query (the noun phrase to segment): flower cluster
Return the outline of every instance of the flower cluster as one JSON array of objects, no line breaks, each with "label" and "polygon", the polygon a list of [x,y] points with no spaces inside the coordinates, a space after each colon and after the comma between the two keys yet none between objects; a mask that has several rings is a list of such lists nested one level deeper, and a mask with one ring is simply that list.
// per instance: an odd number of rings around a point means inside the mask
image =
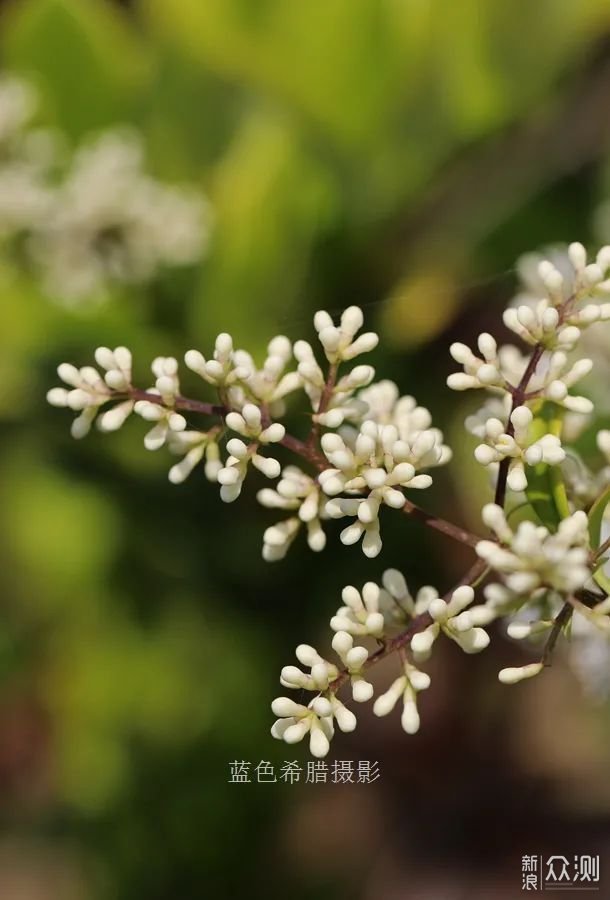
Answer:
[{"label": "flower cluster", "polygon": [[[575,355],[589,326],[610,319],[610,248],[604,247],[590,263],[580,244],[571,244],[561,260],[536,260],[535,278],[505,314],[504,321],[524,346],[501,345],[487,332],[478,336],[476,353],[463,343],[453,343],[449,353],[463,368],[447,378],[452,390],[481,389],[490,393],[484,405],[466,419],[466,429],[478,439],[473,456],[495,476],[495,500],[483,508],[483,523],[489,534],[485,539],[416,506],[411,497],[432,485],[432,472],[450,461],[452,453],[428,411],[389,380],[375,381],[375,368],[356,359],[377,346],[377,334],[362,331],[363,314],[356,306],[348,308],[337,323],[323,310],[313,318],[322,353],[307,341],[274,336],[260,364],[225,332],[217,336],[211,356],[193,348],[184,355],[185,366],[199,377],[212,397],[199,401],[183,396],[178,359],[158,356],[151,365],[155,383],[143,390],[134,386],[131,355],[125,347],[96,349],[96,367],[62,364],[57,371],[65,386],[51,389],[48,402],[77,411],[71,433],[81,438],[95,421],[102,431],[117,431],[132,413],[153,424],[143,440],[150,451],[165,446],[181,459],[169,469],[169,480],[178,485],[200,466],[208,479],[219,484],[221,500],[233,503],[256,470],[272,483],[256,492],[261,507],[283,513],[263,531],[263,558],[281,561],[301,532],[314,552],[326,547],[333,520],[350,519],[339,535],[343,545],[360,543],[366,557],[376,557],[381,551],[381,510],[400,510],[475,551],[476,561],[459,583],[442,594],[429,584],[412,594],[402,573],[386,568],[380,581],[343,587],[340,606],[330,618],[332,662],[307,643],[296,647],[297,665],[282,668],[280,684],[299,693],[297,700],[282,696],[273,701],[273,736],[292,744],[307,737],[312,755],[326,756],[335,730],[353,732],[358,719],[339,694],[347,688],[354,703],[371,702],[374,715],[387,716],[400,702],[402,728],[411,735],[420,728],[419,694],[430,686],[430,674],[422,670],[444,636],[467,655],[482,652],[491,641],[486,627],[501,619],[509,639],[546,642],[535,660],[499,671],[499,681],[511,685],[541,672],[561,635],[572,621],[577,636],[570,654],[588,662],[610,658],[610,576],[605,572],[610,545],[610,429],[597,432],[597,472],[572,444],[593,415],[591,399],[569,393],[592,369],[591,359]],[[376,662],[394,654],[399,666],[391,685],[380,693],[373,672]],[[290,434],[289,404],[300,399],[306,405],[307,434]],[[505,510],[507,491],[521,495],[510,514]],[[201,427],[191,421],[197,416],[208,421]],[[519,512],[520,519],[511,526],[509,516]]]},{"label": "flower cluster", "polygon": [[560,522],[556,533],[550,533],[546,527],[530,521],[521,522],[515,532],[511,529],[501,508],[494,504],[489,504],[482,509],[484,522],[496,535],[497,541],[483,540],[476,545],[476,552],[501,578],[501,583],[488,584],[484,591],[487,601],[495,608],[510,608],[523,602],[527,598],[535,598],[540,592],[551,591],[566,598],[585,586],[590,577],[588,520],[586,514],[579,510]]},{"label": "flower cluster", "polygon": [[[447,599],[441,598],[435,588],[428,586],[421,588],[413,599],[402,574],[394,569],[384,571],[381,585],[368,581],[360,591],[350,584],[342,592],[343,604],[329,622],[333,631],[332,647],[341,662],[341,668],[325,659],[310,645],[300,645],[296,650],[297,659],[311,670],[307,673],[294,666],[283,667],[279,681],[283,686],[315,694],[307,706],[297,704],[285,697],[277,698],[272,705],[273,712],[280,717],[271,730],[273,736],[291,743],[310,734],[310,750],[314,755],[322,756],[328,753],[336,722],[341,731],[353,731],[358,723],[355,714],[337,699],[337,691],[346,683],[350,683],[353,701],[361,703],[373,699],[376,686],[365,677],[365,670],[386,654],[393,641],[402,648],[401,673],[384,693],[378,694],[373,706],[374,715],[388,715],[402,698],[401,724],[408,735],[417,732],[420,725],[416,694],[430,686],[430,676],[418,667],[431,656],[432,644],[442,632],[468,654],[482,651],[489,644],[489,637],[468,609],[474,602],[474,591],[468,584],[456,588]],[[365,639],[375,637],[382,647],[372,654],[366,646],[354,644],[354,637]],[[401,633],[408,635],[411,629],[413,634],[410,640],[400,638]]]},{"label": "flower cluster", "polygon": [[[460,391],[472,388],[484,388],[503,398],[513,396],[527,372],[528,358],[511,344],[498,348],[494,339],[488,333],[482,333],[478,339],[478,346],[483,358],[477,357],[465,344],[453,343],[450,349],[451,356],[465,368],[463,373],[454,373],[447,378],[449,388]],[[564,351],[555,351],[547,357],[544,365],[528,379],[529,400],[550,400],[570,411],[585,414],[592,411],[592,404],[586,397],[570,395],[568,390],[591,371],[593,364],[589,358],[578,359],[572,366]],[[486,348],[487,355],[481,348]],[[491,354],[492,341],[494,349]]]},{"label": "flower cluster", "polygon": [[552,465],[560,463],[565,459],[565,452],[562,448],[560,438],[549,433],[534,441],[530,436],[530,427],[534,418],[531,410],[525,406],[518,406],[511,411],[509,418],[512,434],[507,433],[504,423],[496,417],[490,417],[483,424],[480,435],[485,441],[475,449],[475,457],[482,465],[487,466],[505,459],[509,460],[507,484],[514,491],[524,491],[528,484],[524,464],[533,466],[541,462]]},{"label": "flower cluster", "polygon": [[110,283],[133,285],[151,280],[162,267],[187,265],[197,261],[205,250],[210,228],[209,208],[197,191],[167,186],[144,172],[144,149],[136,131],[110,130],[79,146],[71,157],[58,149],[68,142],[47,130],[31,127],[38,100],[34,89],[26,82],[8,76],[0,81],[0,236],[17,239],[40,274],[44,287],[53,296],[71,304],[83,299],[102,296]]},{"label": "flower cluster", "polygon": [[227,449],[230,454],[224,467],[219,470],[217,478],[221,486],[221,498],[226,502],[231,502],[239,496],[250,462],[268,478],[273,479],[279,476],[281,469],[280,463],[274,458],[261,456],[257,451],[260,445],[278,443],[285,437],[285,427],[279,423],[273,423],[263,428],[261,410],[252,403],[246,403],[240,412],[228,412],[225,419],[226,426],[247,439],[248,443],[238,438],[232,438],[227,443]]},{"label": "flower cluster", "polygon": [[327,516],[325,509],[326,500],[316,479],[308,475],[296,466],[286,466],[275,489],[269,488],[261,489],[257,495],[258,501],[265,507],[292,511],[296,514],[266,529],[263,539],[263,557],[268,561],[276,561],[284,557],[302,525],[306,525],[308,546],[315,551],[321,551],[326,545],[326,536],[321,523]]},{"label": "flower cluster", "polygon": [[[97,419],[101,431],[117,430],[132,412],[155,424],[143,442],[150,451],[166,445],[183,459],[170,469],[170,481],[181,484],[204,458],[207,477],[221,484],[221,498],[226,502],[237,500],[251,465],[270,479],[280,478],[275,488],[260,489],[258,496],[261,505],[294,513],[264,531],[263,554],[268,561],[283,558],[304,523],[310,548],[319,552],[327,544],[322,522],[347,516],[356,520],[341,532],[342,543],[353,544],[361,538],[364,554],[375,557],[382,547],[379,516],[381,505],[400,510],[408,502],[403,490],[428,488],[433,478],[423,471],[446,464],[452,456],[440,430],[432,426],[430,413],[410,396],[400,397],[396,385],[386,381],[370,385],[375,369],[359,364],[337,380],[338,366],[376,344],[376,334],[355,335],[362,322],[362,312],[353,306],[342,315],[340,326],[331,331],[327,312],[315,314],[325,353],[332,356],[331,370],[322,389],[340,431],[328,430],[321,436],[319,450],[312,448],[305,455],[316,459],[318,471],[313,476],[292,465],[282,468],[277,458],[259,452],[262,448],[284,443],[286,428],[274,419],[286,413],[286,400],[298,390],[303,390],[313,407],[314,428],[321,425],[320,396],[313,394],[307,366],[303,372],[304,340],[293,345],[283,334],[272,339],[260,369],[248,352],[235,348],[231,335],[219,334],[210,359],[194,348],[185,354],[185,364],[217,392],[217,405],[191,402],[180,396],[179,363],[174,357],[156,358],[151,365],[156,383],[143,392],[131,385],[131,356],[123,374],[103,378],[97,370],[85,366],[77,377],[75,368],[66,363],[58,368],[60,378],[81,391],[77,394],[60,389],[49,391],[49,403],[84,410],[72,433],[84,437],[104,404],[115,404]],[[188,429],[184,412],[217,412],[221,421],[207,430]],[[95,362],[110,371],[129,351],[98,348]],[[309,357],[314,360],[312,347],[307,343]],[[222,446],[229,455],[222,461]]]},{"label": "flower cluster", "polygon": [[[421,474],[421,470],[442,464],[448,457],[448,449],[440,443],[440,433],[432,429],[417,432],[410,442],[400,439],[395,425],[379,425],[372,420],[364,421],[354,440],[344,439],[340,434],[328,433],[322,437],[321,447],[331,467],[324,470],[319,477],[321,487],[325,494],[335,498],[327,503],[326,511],[333,518],[352,517],[356,520],[341,532],[341,541],[348,545],[355,543],[362,537],[364,554],[370,557],[378,556],[381,548],[379,513],[382,504],[399,510],[406,504],[406,497],[401,488],[422,489],[430,486],[432,479],[429,474]],[[336,494],[360,495],[356,497],[337,498]]]},{"label": "flower cluster", "polygon": [[[509,618],[507,629],[508,636],[517,640],[543,635],[552,628],[564,604],[576,603],[577,594],[591,584],[592,570],[588,518],[581,509],[561,521],[556,532],[552,533],[546,527],[527,520],[520,523],[515,531],[510,527],[503,510],[495,504],[489,504],[482,509],[484,522],[496,536],[497,541],[485,540],[477,543],[476,552],[501,580],[489,583],[484,589],[486,603],[472,611],[477,615],[488,616],[490,621],[501,616]],[[543,662],[501,670],[498,676],[503,683],[512,684],[540,673],[543,667]]]}]

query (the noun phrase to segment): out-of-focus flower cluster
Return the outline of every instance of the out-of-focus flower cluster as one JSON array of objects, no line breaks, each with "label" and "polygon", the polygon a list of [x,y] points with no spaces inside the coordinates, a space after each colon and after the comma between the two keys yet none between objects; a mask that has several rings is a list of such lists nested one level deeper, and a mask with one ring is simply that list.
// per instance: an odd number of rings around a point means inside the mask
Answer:
[{"label": "out-of-focus flower cluster", "polygon": [[144,172],[144,149],[138,133],[132,129],[112,129],[86,141],[69,154],[63,136],[31,125],[38,105],[34,87],[19,79],[6,77],[0,81],[0,234],[6,245],[16,245],[39,273],[45,290],[56,299],[68,303],[102,297],[111,284],[133,285],[150,281],[162,268],[190,264],[199,260],[207,247],[211,221],[209,206],[197,189],[170,187]]},{"label": "out-of-focus flower cluster", "polygon": [[[610,578],[605,574],[610,496],[610,429],[601,428],[595,436],[598,460],[583,460],[573,442],[592,421],[594,406],[587,396],[575,396],[570,389],[591,371],[592,360],[578,356],[582,335],[594,324],[610,319],[610,248],[604,247],[590,264],[581,244],[571,244],[561,269],[548,260],[537,261],[535,295],[520,295],[503,320],[527,349],[498,345],[490,333],[479,334],[476,353],[463,343],[452,344],[450,353],[463,369],[449,376],[448,385],[455,390],[484,389],[491,394],[483,406],[466,420],[467,430],[478,439],[473,456],[496,476],[495,502],[484,505],[482,519],[489,536],[480,538],[417,507],[411,497],[431,486],[433,471],[451,461],[451,452],[429,412],[388,380],[375,381],[375,369],[357,358],[377,347],[377,334],[362,331],[363,315],[359,307],[349,307],[336,323],[326,311],[317,312],[313,320],[320,347],[281,335],[272,338],[261,364],[224,333],[217,336],[211,355],[192,348],[184,356],[186,368],[204,384],[210,398],[199,401],[183,396],[179,360],[160,356],[152,362],[153,383],[145,390],[133,385],[131,353],[124,347],[96,349],[96,367],[62,364],[57,371],[65,386],[51,389],[48,402],[77,411],[71,433],[82,438],[95,421],[102,431],[117,431],[132,413],[151,424],[143,442],[150,451],[165,446],[179,459],[169,470],[170,481],[179,485],[201,464],[207,478],[219,484],[221,500],[234,503],[256,472],[273,482],[257,491],[259,504],[283,515],[264,530],[263,555],[267,561],[282,560],[301,531],[313,552],[325,549],[333,520],[349,520],[340,533],[341,544],[360,544],[366,557],[375,557],[382,551],[381,522],[385,509],[405,512],[474,549],[478,560],[459,584],[442,595],[432,586],[422,586],[413,597],[399,571],[386,569],[380,583],[344,587],[341,604],[331,619],[333,661],[306,643],[296,647],[298,666],[286,666],[281,672],[281,686],[300,692],[296,700],[281,696],[273,702],[273,736],[291,744],[307,737],[312,755],[325,756],[335,729],[353,731],[357,716],[338,695],[348,686],[355,704],[374,699],[373,714],[385,716],[400,702],[402,727],[410,735],[419,729],[418,694],[429,687],[431,677],[423,669],[439,639],[447,638],[468,655],[483,651],[491,641],[486,627],[500,619],[512,640],[546,641],[536,661],[500,670],[499,681],[511,685],[541,672],[560,635],[572,624],[577,636],[570,654],[591,679],[595,661],[610,658],[599,649],[610,639]],[[389,653],[397,655],[398,673],[388,688],[380,694],[368,671]],[[291,435],[285,416],[298,396],[307,406],[307,434]],[[520,519],[513,527],[509,517],[520,509]],[[518,494],[510,514],[504,508]]]}]

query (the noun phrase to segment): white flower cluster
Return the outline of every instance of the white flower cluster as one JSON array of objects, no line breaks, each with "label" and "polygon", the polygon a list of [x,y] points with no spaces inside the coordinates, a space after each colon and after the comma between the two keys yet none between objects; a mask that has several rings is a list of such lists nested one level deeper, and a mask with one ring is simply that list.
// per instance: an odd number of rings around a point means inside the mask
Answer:
[{"label": "white flower cluster", "polygon": [[[581,509],[561,521],[556,532],[552,533],[545,527],[530,521],[522,521],[515,531],[510,527],[503,510],[495,504],[489,504],[482,509],[484,522],[496,536],[497,541],[485,540],[477,543],[476,552],[500,578],[499,582],[489,583],[484,589],[486,603],[472,610],[473,614],[489,621],[499,617],[511,616],[506,633],[516,641],[546,634],[553,626],[564,602],[573,602],[576,594],[591,583],[592,570],[590,554],[588,520],[586,515]],[[503,683],[512,684],[538,674],[543,668],[543,662],[504,669],[498,675]],[[609,623],[605,618],[602,628]]]},{"label": "white flower cluster", "polygon": [[[79,369],[68,363],[61,363],[57,370],[60,378],[70,389],[60,387],[52,388],[47,395],[47,399],[50,404],[57,407],[67,407],[81,414],[72,422],[71,433],[74,438],[82,438],[88,433],[102,406],[112,399],[114,391],[122,392],[129,389],[131,382],[132,355],[126,347],[117,347],[114,351],[100,346],[95,353],[96,361],[100,367],[106,370],[103,377],[95,367],[86,366]],[[129,399],[119,403],[99,417],[98,423],[101,430],[110,431],[120,428],[134,407],[134,401]]]},{"label": "white flower cluster", "polygon": [[229,406],[239,409],[248,401],[267,407],[270,414],[277,417],[286,412],[285,397],[302,387],[302,381],[298,373],[285,371],[293,356],[293,346],[287,336],[279,335],[272,339],[267,348],[267,357],[259,370],[248,351],[234,348],[232,337],[224,332],[216,339],[213,358],[207,360],[199,350],[190,350],[185,355],[185,364],[208,383],[217,388]]},{"label": "white flower cluster", "polygon": [[[499,394],[501,398],[510,397],[526,372],[529,359],[511,344],[499,348],[491,335],[482,332],[477,341],[481,357],[477,357],[467,346],[458,342],[451,345],[450,352],[453,358],[464,367],[464,373],[454,373],[447,378],[449,388],[459,391],[475,388],[484,388],[495,394]],[[553,351],[528,382],[530,400],[550,400],[570,411],[585,414],[592,411],[592,404],[587,398],[569,394],[569,389],[591,371],[593,365],[591,359],[581,358],[571,365],[567,355],[562,351]],[[483,417],[485,408],[480,412]]]},{"label": "white flower cluster", "polygon": [[552,465],[560,463],[566,458],[558,436],[547,433],[537,440],[532,440],[529,435],[533,417],[531,410],[525,406],[518,406],[510,413],[509,420],[512,426],[512,434],[506,433],[504,424],[500,419],[493,417],[488,418],[481,429],[484,442],[475,449],[475,457],[482,465],[487,466],[505,459],[510,459],[507,481],[509,487],[514,491],[524,491],[528,484],[524,465],[533,466],[541,462]]},{"label": "white flower cluster", "polygon": [[250,462],[269,479],[279,477],[281,469],[280,463],[274,458],[264,457],[257,452],[259,445],[278,443],[285,437],[285,427],[279,423],[273,423],[263,428],[260,408],[251,403],[246,403],[243,407],[241,413],[235,412],[228,413],[225,420],[227,426],[247,439],[248,443],[238,438],[231,438],[226,445],[230,455],[224,467],[219,470],[217,478],[221,486],[221,498],[226,502],[231,502],[239,496]]},{"label": "white flower cluster", "polygon": [[406,498],[401,488],[422,489],[430,486],[432,479],[429,474],[421,474],[421,470],[440,465],[446,461],[449,455],[448,449],[441,443],[442,437],[434,428],[417,432],[410,441],[400,440],[395,425],[380,425],[369,419],[363,423],[353,441],[346,440],[338,434],[328,433],[323,436],[321,442],[322,449],[331,466],[319,475],[320,486],[325,494],[335,498],[339,493],[366,495],[357,497],[337,498],[327,502],[326,511],[333,518],[354,517],[356,521],[341,532],[341,541],[349,546],[363,537],[363,552],[370,557],[378,556],[381,548],[379,513],[382,504],[400,510],[405,504]]},{"label": "white flower cluster", "polygon": [[366,702],[374,697],[374,685],[366,679],[364,671],[374,660],[366,647],[354,644],[354,638],[375,637],[384,646],[391,636],[416,619],[424,620],[425,627],[415,633],[409,642],[413,662],[402,656],[401,673],[374,702],[373,711],[376,716],[386,716],[402,700],[401,726],[409,734],[417,733],[420,725],[416,694],[430,686],[430,676],[417,667],[429,658],[434,641],[442,631],[467,653],[479,652],[489,644],[489,637],[467,610],[474,601],[474,590],[466,585],[456,588],[447,600],[440,598],[435,588],[422,587],[413,600],[403,575],[393,568],[383,572],[382,586],[368,581],[360,591],[350,584],[342,592],[343,604],[329,622],[333,631],[332,648],[340,659],[341,667],[325,659],[310,645],[299,645],[296,650],[297,659],[311,671],[305,672],[296,666],[286,666],[281,670],[280,683],[285,687],[316,694],[307,705],[300,705],[283,696],[273,701],[272,710],[279,717],[272,728],[272,735],[289,743],[297,742],[309,734],[311,754],[322,757],[328,753],[336,722],[341,732],[353,731],[357,724],[356,715],[338,700],[337,690],[349,681],[354,702]]},{"label": "white flower cluster", "polygon": [[[309,674],[294,666],[287,666],[282,669],[280,682],[285,687],[316,692],[316,697],[306,706],[295,703],[287,697],[276,698],[272,704],[272,711],[279,717],[272,728],[271,735],[288,743],[295,743],[310,735],[310,751],[314,756],[323,757],[329,752],[335,721],[342,732],[352,732],[356,726],[356,717],[339,699],[331,687],[332,683],[339,675],[339,670],[335,665],[322,658],[312,646],[301,644],[296,649],[296,655],[299,662],[310,669]],[[346,666],[350,679],[355,681],[353,695],[355,700],[368,699],[372,692],[362,686],[367,685],[361,673],[363,665],[368,657],[368,651],[362,647],[353,647],[351,635],[339,633],[333,643],[334,648]]]},{"label": "white flower cluster", "polygon": [[322,493],[317,480],[303,472],[296,466],[286,466],[282,472],[282,476],[275,489],[267,488],[260,490],[257,495],[258,500],[264,507],[294,511],[296,514],[266,529],[263,539],[263,557],[268,561],[276,561],[284,557],[302,525],[307,527],[307,541],[311,550],[321,551],[326,546],[326,536],[321,523],[327,516],[325,509],[327,499]]},{"label": "white flower cluster", "polygon": [[45,289],[54,297],[72,303],[104,294],[109,284],[140,284],[153,278],[161,268],[195,263],[205,251],[210,229],[210,213],[207,204],[195,190],[169,187],[145,173],[142,141],[134,131],[110,130],[78,147],[71,159],[56,152],[61,140],[50,132],[30,127],[37,104],[36,92],[28,83],[8,76],[0,81],[0,235],[26,238],[21,243],[40,273]]},{"label": "white flower cluster", "polygon": [[489,645],[489,635],[479,626],[480,618],[467,609],[474,601],[474,589],[468,585],[462,585],[454,590],[448,601],[440,598],[434,588],[427,588],[419,592],[415,610],[419,613],[427,612],[433,620],[430,626],[413,637],[410,645],[417,663],[428,659],[434,642],[438,636],[442,632],[460,646],[463,651],[470,654],[479,652]]},{"label": "white flower cluster", "polygon": [[163,446],[170,437],[171,433],[184,431],[187,424],[186,419],[175,410],[176,399],[179,395],[180,389],[178,373],[178,361],[173,357],[157,357],[152,362],[151,369],[156,378],[154,386],[147,391],[149,396],[159,397],[161,402],[146,400],[138,400],[134,405],[134,411],[144,419],[155,423],[144,439],[144,444],[147,450],[156,450]]},{"label": "white flower cluster", "polygon": [[[219,397],[233,410],[225,417],[226,426],[253,440],[247,444],[234,438],[227,447],[232,458],[215,472],[222,486],[221,497],[227,502],[238,498],[250,461],[270,479],[281,475],[278,461],[255,454],[255,444],[281,442],[286,433],[278,422],[263,427],[262,415],[254,410],[265,410],[266,419],[285,414],[287,397],[299,389],[305,391],[314,409],[313,421],[327,428],[341,428],[341,432],[327,431],[319,443],[327,464],[315,478],[293,465],[285,467],[277,487],[261,489],[257,495],[261,505],[294,513],[265,530],[262,555],[269,561],[283,559],[303,524],[311,550],[321,551],[327,543],[322,523],[330,518],[353,517],[356,521],[341,532],[342,543],[350,544],[362,537],[364,554],[373,557],[381,551],[379,512],[381,505],[402,509],[406,501],[402,488],[422,489],[431,485],[431,476],[420,471],[446,464],[452,456],[439,429],[432,427],[431,414],[410,396],[400,397],[397,386],[387,380],[368,386],[375,375],[373,367],[359,364],[339,379],[325,379],[310,344],[299,340],[293,346],[286,336],[276,336],[268,345],[266,358],[260,370],[249,353],[235,348],[230,334],[218,335],[212,359],[208,359],[198,350],[189,350],[184,357],[187,366],[218,391]],[[349,307],[336,328],[326,312],[316,313],[315,324],[335,374],[340,364],[377,345],[377,334],[356,335],[364,320],[358,307]],[[189,432],[189,460],[181,467],[172,469],[172,477],[182,481],[202,457],[203,444],[197,441],[197,432]],[[254,424],[254,432],[239,419],[246,409]],[[325,413],[318,412],[323,394],[326,398]],[[182,442],[173,440],[171,447],[178,453]],[[211,445],[216,465],[218,443]],[[293,359],[297,362],[296,370],[288,368]]]},{"label": "white flower cluster", "polygon": [[476,553],[502,578],[501,582],[487,585],[485,595],[491,608],[504,610],[522,604],[526,598],[535,598],[542,592],[550,591],[566,598],[584,586],[590,578],[588,518],[581,509],[560,522],[557,532],[552,534],[546,527],[530,521],[522,521],[514,532],[509,525],[503,510],[495,504],[488,504],[483,509],[483,521],[496,535],[497,541],[483,540],[476,545]]},{"label": "white flower cluster", "polygon": [[[71,431],[74,438],[82,438],[88,433],[94,420],[101,431],[109,432],[118,430],[133,411],[146,421],[155,423],[144,439],[146,449],[155,450],[164,445],[172,433],[183,431],[186,426],[186,419],[174,410],[174,405],[179,394],[178,363],[173,357],[159,357],[154,360],[151,367],[156,378],[155,385],[145,392],[147,399],[137,399],[137,393],[132,386],[132,354],[126,347],[118,347],[113,350],[100,346],[95,352],[95,361],[104,372],[103,376],[95,367],[86,366],[79,369],[68,363],[62,363],[57,370],[61,380],[71,388],[55,387],[48,392],[47,399],[50,404],[57,407],[66,407],[82,413],[73,421]],[[110,402],[115,404],[100,415],[101,407]]]},{"label": "white flower cluster", "polygon": [[591,302],[579,307],[579,301],[589,298],[610,297],[610,279],[605,277],[610,264],[609,247],[602,248],[595,263],[586,264],[586,253],[582,244],[574,243],[568,247],[568,259],[574,269],[567,285],[563,273],[549,261],[543,259],[538,266],[538,273],[547,296],[540,299],[533,299],[508,308],[503,315],[504,324],[526,342],[533,346],[539,343],[549,350],[557,349],[572,350],[580,338],[582,330],[597,322],[610,320],[610,303]]},{"label": "white flower cluster", "polygon": [[[267,356],[259,369],[249,352],[235,348],[232,337],[224,332],[217,337],[211,359],[194,349],[185,353],[185,364],[217,392],[219,404],[205,407],[218,412],[222,421],[206,431],[188,429],[184,412],[201,410],[181,398],[178,361],[172,357],[159,357],[151,363],[156,382],[144,392],[132,386],[131,355],[126,348],[98,348],[94,358],[105,374],[89,366],[79,370],[67,363],[58,368],[59,377],[73,389],[55,388],[48,393],[49,403],[82,411],[72,428],[73,436],[84,437],[96,417],[101,431],[118,430],[132,412],[154,425],[144,439],[146,449],[155,450],[166,444],[172,453],[184,457],[169,470],[170,481],[181,484],[204,459],[206,476],[221,485],[221,499],[230,503],[238,498],[251,464],[269,479],[280,478],[275,488],[262,489],[257,496],[262,505],[294,513],[264,531],[263,554],[268,561],[282,559],[304,523],[310,548],[319,552],[327,544],[322,522],[331,518],[354,517],[356,521],[342,531],[341,540],[348,545],[363,535],[363,551],[370,557],[381,551],[379,512],[381,504],[398,509],[405,505],[404,488],[427,488],[433,479],[420,471],[444,464],[452,456],[439,430],[432,427],[430,414],[409,396],[399,397],[397,387],[388,381],[368,387],[359,397],[355,393],[375,377],[372,366],[357,365],[337,380],[338,366],[377,344],[377,334],[356,335],[364,320],[358,307],[349,307],[336,327],[327,312],[317,312],[314,322],[332,369],[315,394],[311,365],[323,376],[310,345],[302,341],[294,345],[281,334],[268,343]],[[285,441],[285,425],[273,419],[286,413],[286,398],[300,388],[319,411],[323,394],[342,432],[328,431],[321,436],[319,449],[312,448],[321,464],[317,475],[309,475],[295,466],[281,467],[279,460],[259,450]],[[227,459],[221,459],[221,440],[226,436]],[[318,427],[323,423],[323,413],[314,416]],[[112,407],[98,416],[102,406],[112,403]]]}]

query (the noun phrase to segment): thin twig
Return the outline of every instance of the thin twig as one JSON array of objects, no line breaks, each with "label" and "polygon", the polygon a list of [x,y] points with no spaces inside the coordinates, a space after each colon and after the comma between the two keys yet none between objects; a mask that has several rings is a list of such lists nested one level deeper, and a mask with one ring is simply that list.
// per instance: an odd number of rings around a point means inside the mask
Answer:
[{"label": "thin twig", "polygon": [[[230,411],[228,407],[224,405],[207,403],[178,395],[176,398],[172,408],[178,410],[192,412],[204,415],[213,416],[220,416],[224,417]],[[113,392],[113,398],[120,399],[126,398],[141,401],[145,401],[168,408],[160,395],[136,388],[131,388],[127,391],[119,392]]]},{"label": "thin twig", "polygon": [[569,601],[566,601],[555,618],[550,634],[546,642],[541,659],[542,666],[549,666],[552,654],[562,629],[567,625],[570,620],[573,613],[573,607]]},{"label": "thin twig", "polygon": [[405,504],[402,508],[403,513],[412,518],[415,518],[421,521],[429,527],[442,533],[470,547],[475,547],[483,539],[463,528],[433,514],[427,512],[410,501],[406,499]]},{"label": "thin twig", "polygon": [[593,552],[591,558],[593,562],[597,560],[605,554],[610,548],[610,536]]},{"label": "thin twig", "polygon": [[[324,385],[316,413],[317,417],[326,412],[331,399],[336,382],[339,364],[336,362],[330,365],[326,381]],[[307,441],[307,445],[310,449],[314,448],[318,438],[320,429],[320,423],[315,420],[312,423],[312,427]]]}]

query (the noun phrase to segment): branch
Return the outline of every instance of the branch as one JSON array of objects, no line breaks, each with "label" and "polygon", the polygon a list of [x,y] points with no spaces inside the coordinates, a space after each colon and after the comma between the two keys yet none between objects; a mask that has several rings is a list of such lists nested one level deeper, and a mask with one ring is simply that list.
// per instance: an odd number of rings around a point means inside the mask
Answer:
[{"label": "branch", "polygon": [[287,434],[279,443],[286,448],[305,459],[313,466],[320,471],[328,467],[326,459],[317,451],[315,447],[291,435]]},{"label": "branch", "polygon": [[602,557],[610,548],[610,536],[602,543],[592,555],[592,562],[596,561]]},{"label": "branch", "polygon": [[429,527],[442,533],[470,547],[475,547],[482,539],[463,528],[452,523],[433,514],[427,512],[410,501],[406,499],[405,504],[402,508],[403,513],[424,523]]},{"label": "branch", "polygon": [[[336,382],[339,365],[338,363],[332,363],[329,368],[327,377],[320,399],[316,413],[318,415],[326,413]],[[307,441],[307,445],[310,449],[314,447],[319,435],[320,425],[318,421],[313,421],[311,431]]]},{"label": "branch", "polygon": [[[230,410],[225,405],[208,403],[181,396],[177,396],[174,405],[170,408],[182,411],[193,412],[204,415],[224,417]],[[131,388],[127,391],[120,391],[112,392],[110,399],[129,399],[150,402],[168,408],[160,395],[136,388]]]}]

